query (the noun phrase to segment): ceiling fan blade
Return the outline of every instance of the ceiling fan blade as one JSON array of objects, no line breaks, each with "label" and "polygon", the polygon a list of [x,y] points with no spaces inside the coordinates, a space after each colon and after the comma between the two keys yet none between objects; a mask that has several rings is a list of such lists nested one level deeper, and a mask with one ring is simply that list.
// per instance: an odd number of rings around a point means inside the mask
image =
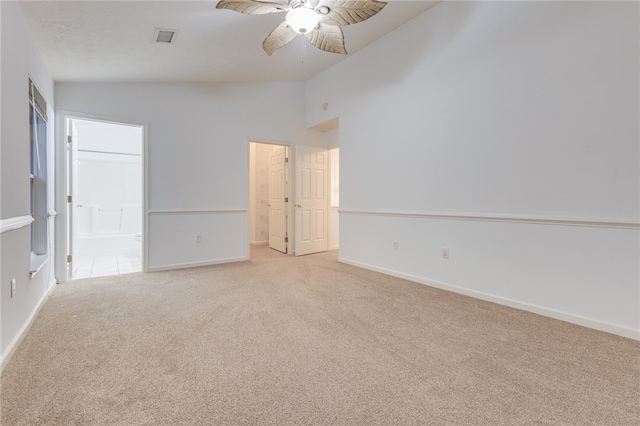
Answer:
[{"label": "ceiling fan blade", "polygon": [[246,14],[254,14],[254,15],[284,12],[289,10],[288,6],[283,4],[272,2],[265,2],[253,0],[221,0],[216,4],[216,9],[227,9]]},{"label": "ceiling fan blade", "polygon": [[266,37],[262,44],[263,48],[268,55],[272,55],[272,53],[288,44],[290,42],[298,35],[294,30],[289,27],[286,21],[283,21]]},{"label": "ceiling fan blade", "polygon": [[309,33],[305,34],[306,38],[316,47],[327,52],[331,53],[348,54],[345,48],[344,37],[342,30],[339,26],[331,25],[320,23],[318,27]]},{"label": "ceiling fan blade", "polygon": [[327,7],[329,10],[327,14],[321,17],[321,22],[328,25],[340,26],[353,24],[361,22],[375,15],[386,6],[387,2],[372,0],[322,0],[318,7]]}]

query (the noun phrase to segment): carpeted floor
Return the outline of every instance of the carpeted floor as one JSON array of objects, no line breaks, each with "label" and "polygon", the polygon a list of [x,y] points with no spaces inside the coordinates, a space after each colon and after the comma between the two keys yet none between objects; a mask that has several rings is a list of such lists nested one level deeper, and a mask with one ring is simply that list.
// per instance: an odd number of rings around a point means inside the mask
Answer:
[{"label": "carpeted floor", "polygon": [[1,425],[293,425],[554,424],[635,425],[640,423],[640,342],[631,340],[337,263],[335,252],[295,258],[256,246],[251,261],[186,270],[83,279],[58,286],[1,376]]}]

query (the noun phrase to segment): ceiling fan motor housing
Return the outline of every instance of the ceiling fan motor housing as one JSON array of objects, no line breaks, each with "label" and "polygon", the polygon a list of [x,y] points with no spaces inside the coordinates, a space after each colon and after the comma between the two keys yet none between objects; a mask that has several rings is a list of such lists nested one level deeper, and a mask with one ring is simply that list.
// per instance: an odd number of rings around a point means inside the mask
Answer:
[{"label": "ceiling fan motor housing", "polygon": [[303,0],[293,0],[289,3],[290,9],[287,13],[285,19],[290,28],[299,34],[305,34],[311,31],[317,27],[320,21],[320,15],[312,8],[307,6],[307,3]]}]

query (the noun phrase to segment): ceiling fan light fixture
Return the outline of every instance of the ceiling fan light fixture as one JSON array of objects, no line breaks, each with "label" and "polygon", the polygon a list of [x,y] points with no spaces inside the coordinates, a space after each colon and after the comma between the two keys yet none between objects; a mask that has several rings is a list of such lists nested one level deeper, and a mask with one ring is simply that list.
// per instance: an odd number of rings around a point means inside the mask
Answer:
[{"label": "ceiling fan light fixture", "polygon": [[263,41],[262,46],[265,52],[269,55],[296,39],[298,34],[303,34],[311,44],[319,49],[329,53],[346,54],[344,35],[341,26],[356,24],[372,17],[385,7],[386,2],[377,0],[286,0],[286,6],[283,0],[217,0],[216,9],[227,9],[246,14],[257,15],[286,12],[285,19],[276,26]]},{"label": "ceiling fan light fixture", "polygon": [[312,9],[302,6],[290,10],[286,15],[285,19],[290,28],[299,34],[305,34],[313,30],[317,26],[320,21],[320,15]]}]

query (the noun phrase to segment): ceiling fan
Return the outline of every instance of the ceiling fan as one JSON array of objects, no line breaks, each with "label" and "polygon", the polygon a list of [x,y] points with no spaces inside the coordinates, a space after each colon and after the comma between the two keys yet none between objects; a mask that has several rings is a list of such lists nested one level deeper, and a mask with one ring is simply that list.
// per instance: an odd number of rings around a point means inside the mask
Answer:
[{"label": "ceiling fan", "polygon": [[347,54],[345,47],[343,32],[341,26],[359,23],[375,15],[385,6],[386,2],[374,0],[289,0],[285,3],[251,0],[219,0],[216,9],[227,9],[246,14],[264,14],[286,12],[285,20],[281,23],[267,36],[262,45],[265,52],[269,55],[291,42],[299,34],[303,34],[316,48],[332,53]]}]

